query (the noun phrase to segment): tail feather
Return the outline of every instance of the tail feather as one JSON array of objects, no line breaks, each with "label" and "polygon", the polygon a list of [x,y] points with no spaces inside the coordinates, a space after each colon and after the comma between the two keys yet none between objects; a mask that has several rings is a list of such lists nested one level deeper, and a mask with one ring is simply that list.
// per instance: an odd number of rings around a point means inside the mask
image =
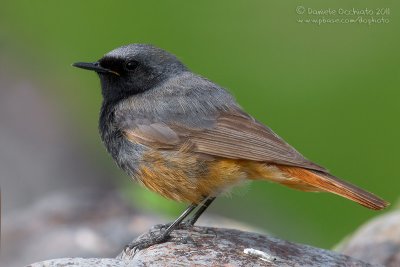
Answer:
[{"label": "tail feather", "polygon": [[303,168],[279,165],[278,168],[285,173],[290,176],[298,179],[305,183],[322,190],[328,192],[333,193],[356,202],[363,206],[371,209],[378,210],[388,207],[389,203],[373,194],[366,191],[358,187],[340,179],[330,174],[312,170],[303,169]]}]

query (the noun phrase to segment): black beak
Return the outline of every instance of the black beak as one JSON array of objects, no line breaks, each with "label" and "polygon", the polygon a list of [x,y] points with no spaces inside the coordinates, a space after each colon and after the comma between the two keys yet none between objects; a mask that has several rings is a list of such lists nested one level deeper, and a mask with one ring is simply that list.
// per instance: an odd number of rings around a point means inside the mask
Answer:
[{"label": "black beak", "polygon": [[100,66],[99,62],[88,63],[84,62],[76,62],[78,63],[73,63],[72,66],[83,69],[90,70],[94,71],[98,73],[111,73],[119,76],[119,73],[116,72],[102,67],[103,66]]}]

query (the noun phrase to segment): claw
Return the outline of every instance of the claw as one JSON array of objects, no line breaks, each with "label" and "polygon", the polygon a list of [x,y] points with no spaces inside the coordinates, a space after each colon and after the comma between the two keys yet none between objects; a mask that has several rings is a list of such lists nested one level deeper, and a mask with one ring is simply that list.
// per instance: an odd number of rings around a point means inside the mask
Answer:
[{"label": "claw", "polygon": [[131,243],[125,248],[130,250],[135,249],[135,253],[140,250],[145,249],[151,246],[165,242],[170,238],[170,236],[165,234],[166,233],[161,233],[157,235],[156,235],[152,232],[150,232],[149,237]]},{"label": "claw", "polygon": [[161,225],[157,225],[152,228],[158,231],[158,235],[155,235],[153,231],[150,231],[149,236],[138,241],[130,243],[125,250],[128,249],[130,250],[135,249],[135,252],[149,247],[153,245],[165,242],[170,238],[170,233],[177,229],[187,229],[193,226],[193,225],[197,220],[198,218],[211,203],[215,198],[215,197],[211,198],[207,198],[203,206],[195,213],[193,218],[183,223],[183,222],[187,217],[199,204],[192,203],[173,223]]},{"label": "claw", "polygon": [[185,230],[187,230],[193,227],[193,226],[190,221],[185,221],[181,223],[178,227],[178,229]]},{"label": "claw", "polygon": [[171,223],[168,223],[164,224],[158,224],[153,226],[152,229],[161,231],[167,228],[171,225]]}]

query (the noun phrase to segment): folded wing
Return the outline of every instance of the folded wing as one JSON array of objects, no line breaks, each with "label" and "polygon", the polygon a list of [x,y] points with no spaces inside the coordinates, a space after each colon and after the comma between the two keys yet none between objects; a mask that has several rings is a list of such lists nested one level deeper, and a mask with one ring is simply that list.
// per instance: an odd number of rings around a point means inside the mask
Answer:
[{"label": "folded wing", "polygon": [[215,156],[236,159],[252,160],[256,161],[295,166],[318,171],[327,172],[324,168],[313,163],[305,158],[270,129],[258,122],[254,118],[239,110],[227,112],[221,112],[215,116],[215,123],[211,127],[204,129],[200,129],[183,125],[176,121],[152,123],[147,125],[137,124],[130,128],[122,130],[128,140],[161,149],[183,150]]}]

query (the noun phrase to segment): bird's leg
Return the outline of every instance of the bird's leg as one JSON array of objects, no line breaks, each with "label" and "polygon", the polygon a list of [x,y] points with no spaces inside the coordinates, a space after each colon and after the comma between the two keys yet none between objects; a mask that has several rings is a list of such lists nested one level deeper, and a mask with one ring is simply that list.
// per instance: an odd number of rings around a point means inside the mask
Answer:
[{"label": "bird's leg", "polygon": [[169,237],[171,232],[179,227],[184,219],[199,205],[197,204],[191,204],[177,219],[166,228],[166,230],[157,235],[148,237],[148,238],[134,242],[130,243],[127,247],[126,249],[132,250],[133,248],[140,250],[151,246],[157,244],[162,243],[168,240]]},{"label": "bird's leg", "polygon": [[217,197],[209,197],[209,199],[208,197],[196,212],[195,212],[191,218],[184,222],[184,224],[187,228],[187,226],[192,226],[196,223],[199,218],[204,212],[211,204],[216,198]]}]

